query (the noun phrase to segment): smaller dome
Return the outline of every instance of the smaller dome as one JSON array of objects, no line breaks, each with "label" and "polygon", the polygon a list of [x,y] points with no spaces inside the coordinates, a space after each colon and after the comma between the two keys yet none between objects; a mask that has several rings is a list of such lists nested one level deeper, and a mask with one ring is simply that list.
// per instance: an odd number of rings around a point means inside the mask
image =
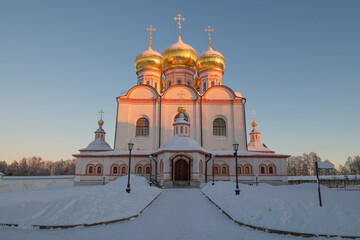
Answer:
[{"label": "smaller dome", "polygon": [[178,112],[181,113],[185,113],[186,112],[186,108],[184,106],[180,105],[178,108]]},{"label": "smaller dome", "polygon": [[98,122],[99,126],[102,127],[104,123],[104,122],[101,118]]},{"label": "smaller dome", "polygon": [[255,121],[254,121],[251,123],[252,127],[256,127],[257,126],[257,122]]},{"label": "smaller dome", "polygon": [[164,69],[175,66],[182,66],[189,67],[195,69],[196,65],[197,55],[197,53],[190,45],[183,43],[181,37],[179,36],[178,42],[177,42],[166,49],[164,50],[162,54],[164,58]]},{"label": "smaller dome", "polygon": [[134,63],[135,65],[136,72],[137,72],[143,69],[152,69],[160,71],[164,70],[163,69],[164,60],[161,54],[151,49],[151,47],[149,47],[149,49],[143,52],[137,56]]},{"label": "smaller dome", "polygon": [[225,60],[223,56],[220,52],[213,50],[209,45],[209,49],[201,54],[198,58],[197,60],[196,67],[198,72],[200,72],[207,69],[217,69],[223,72],[224,72],[225,66]]}]

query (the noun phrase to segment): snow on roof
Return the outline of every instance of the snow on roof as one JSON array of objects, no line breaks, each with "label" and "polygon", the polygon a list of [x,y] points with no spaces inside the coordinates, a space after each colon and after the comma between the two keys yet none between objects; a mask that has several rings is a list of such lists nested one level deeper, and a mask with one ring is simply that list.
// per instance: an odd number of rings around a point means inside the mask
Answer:
[{"label": "snow on roof", "polygon": [[242,97],[242,94],[239,92],[234,92],[237,97]]},{"label": "snow on roof", "polygon": [[203,52],[199,57],[204,56],[215,56],[213,55],[217,56],[220,56],[224,58],[222,54],[220,52],[213,50],[210,46],[209,49]]},{"label": "snow on roof", "polygon": [[[74,156],[86,155],[89,156],[117,156],[122,155],[127,156],[129,155],[129,151],[127,150],[113,150],[111,151],[106,151],[88,152],[83,152],[79,154],[75,154]],[[133,156],[138,155],[149,155],[154,151],[142,150],[133,150],[132,153]]]},{"label": "snow on roof", "polygon": [[255,141],[253,141],[248,144],[248,151],[254,151],[265,152],[269,152],[269,151],[273,152],[273,151],[264,146],[264,144],[259,140]]},{"label": "snow on roof", "polygon": [[112,150],[108,143],[100,138],[97,138],[89,144],[86,148],[80,149],[80,151],[108,151]]},{"label": "snow on roof", "polygon": [[[243,150],[239,150],[238,152],[238,156],[267,156],[284,157],[289,157],[289,155],[281,154],[266,153],[260,152],[254,152]],[[223,151],[212,151],[210,152],[216,156],[224,156],[233,155],[234,151],[232,150],[227,150]]]},{"label": "snow on roof", "polygon": [[[343,180],[347,178],[347,179],[352,180],[356,179],[360,179],[360,175],[325,175],[327,176],[322,175],[324,176],[319,176],[320,180]],[[316,176],[288,176],[288,180],[291,181],[315,181],[317,180]]]},{"label": "snow on roof", "polygon": [[126,90],[121,90],[120,95],[121,96],[125,96],[126,95],[128,91]]},{"label": "snow on roof", "polygon": [[188,137],[183,137],[176,135],[175,136],[162,145],[159,149],[153,153],[157,153],[163,151],[201,151],[207,153],[209,153],[206,149],[200,146],[199,143],[192,138]]}]

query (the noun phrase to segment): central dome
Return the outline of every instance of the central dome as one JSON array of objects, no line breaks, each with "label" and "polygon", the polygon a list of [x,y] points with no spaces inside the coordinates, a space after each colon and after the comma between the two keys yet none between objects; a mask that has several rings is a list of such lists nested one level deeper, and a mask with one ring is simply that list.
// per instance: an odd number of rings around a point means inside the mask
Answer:
[{"label": "central dome", "polygon": [[164,70],[168,68],[176,66],[180,66],[189,67],[195,69],[196,67],[197,53],[190,45],[183,43],[181,37],[179,36],[178,42],[172,45],[163,51],[162,55],[164,59]]}]

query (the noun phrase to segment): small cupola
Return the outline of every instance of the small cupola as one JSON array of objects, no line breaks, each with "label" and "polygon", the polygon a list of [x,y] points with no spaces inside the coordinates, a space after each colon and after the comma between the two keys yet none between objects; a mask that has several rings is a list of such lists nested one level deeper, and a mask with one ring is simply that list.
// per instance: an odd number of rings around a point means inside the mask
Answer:
[{"label": "small cupola", "polygon": [[253,152],[262,152],[271,153],[275,153],[275,152],[267,148],[267,146],[260,140],[260,136],[261,134],[256,128],[258,124],[257,123],[255,120],[255,115],[257,114],[253,111],[251,114],[253,115],[253,121],[251,125],[252,125],[253,129],[250,133],[250,142],[247,147],[248,147],[248,151]]},{"label": "small cupola", "polygon": [[184,116],[185,116],[186,109],[184,106],[180,105],[178,108],[179,117],[177,118],[173,124],[174,128],[174,135],[176,135],[182,137],[189,137],[190,135],[190,126],[189,122],[185,120]]}]

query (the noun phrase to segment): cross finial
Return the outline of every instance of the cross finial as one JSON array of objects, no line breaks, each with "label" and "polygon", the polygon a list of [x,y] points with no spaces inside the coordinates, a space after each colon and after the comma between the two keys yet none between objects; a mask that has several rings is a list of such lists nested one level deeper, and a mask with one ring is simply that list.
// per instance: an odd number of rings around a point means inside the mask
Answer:
[{"label": "cross finial", "polygon": [[179,32],[179,38],[181,35],[181,31],[180,33],[181,27],[181,21],[185,21],[185,19],[183,16],[181,19],[181,14],[176,15],[179,17],[174,17],[174,20],[177,21],[178,21],[179,28],[178,26]]},{"label": "cross finial", "polygon": [[252,111],[252,113],[251,113],[253,116],[253,120],[255,123],[255,118],[256,112]]},{"label": "cross finial", "polygon": [[213,29],[212,29],[209,25],[207,29],[204,30],[207,32],[208,32],[209,40],[209,48],[211,48],[211,33],[215,30]]},{"label": "cross finial", "polygon": [[145,30],[149,31],[150,34],[150,38],[149,49],[153,48],[152,47],[152,31],[156,31],[156,29],[152,27],[154,26],[150,25],[150,27]]},{"label": "cross finial", "polygon": [[101,109],[99,112],[100,116],[101,121],[102,120],[102,116],[105,112]]},{"label": "cross finial", "polygon": [[180,96],[181,100],[181,106],[182,104],[183,96],[186,95],[183,91],[182,89],[179,94],[178,92],[178,96]]}]

